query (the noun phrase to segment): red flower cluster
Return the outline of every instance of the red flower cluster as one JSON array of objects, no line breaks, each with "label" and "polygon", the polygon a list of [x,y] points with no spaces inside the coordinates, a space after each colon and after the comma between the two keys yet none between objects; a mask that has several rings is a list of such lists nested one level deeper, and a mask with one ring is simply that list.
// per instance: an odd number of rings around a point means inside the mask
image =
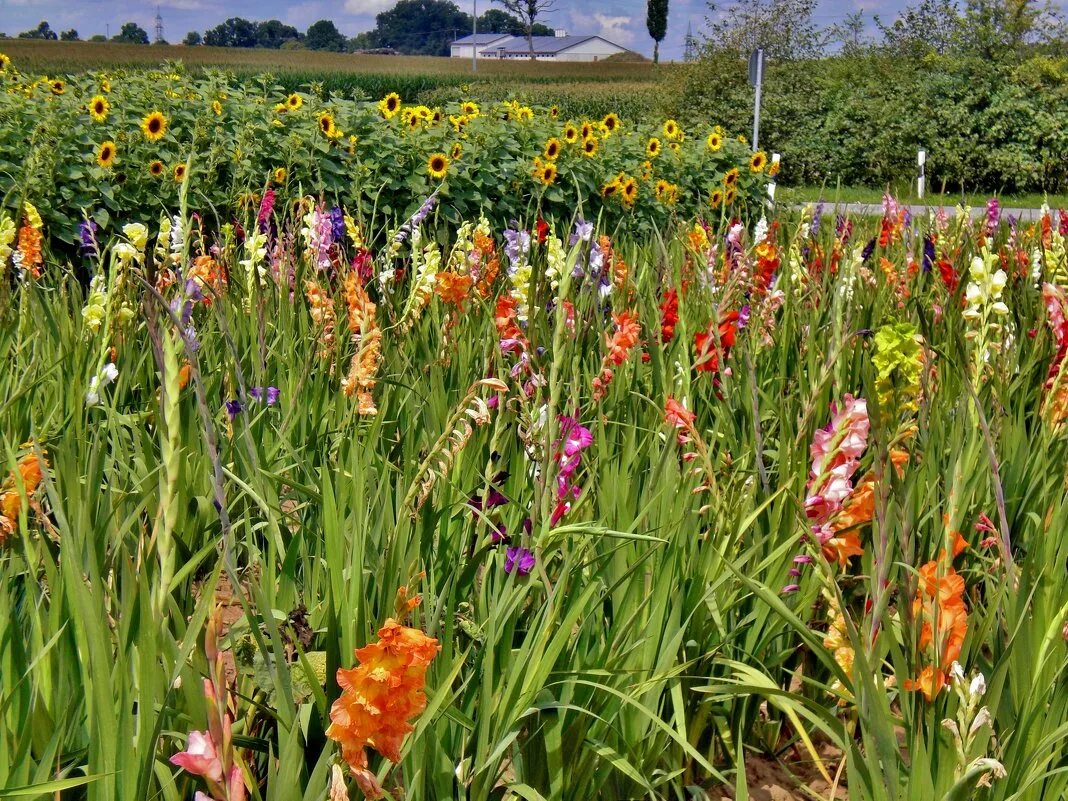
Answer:
[{"label": "red flower cluster", "polygon": [[[731,311],[724,316],[717,326],[715,320],[711,323],[708,330],[696,333],[694,340],[697,358],[693,367],[700,372],[710,372],[718,376],[720,369],[720,353],[725,362],[730,350],[735,345],[740,315],[737,311]],[[716,340],[718,330],[718,347]]]}]

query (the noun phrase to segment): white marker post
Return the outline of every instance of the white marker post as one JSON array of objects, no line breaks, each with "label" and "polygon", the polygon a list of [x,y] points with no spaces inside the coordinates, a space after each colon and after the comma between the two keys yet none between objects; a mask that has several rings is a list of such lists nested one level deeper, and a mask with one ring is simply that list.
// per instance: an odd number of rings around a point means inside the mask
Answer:
[{"label": "white marker post", "polygon": [[923,201],[925,194],[925,171],[926,151],[922,149],[918,151],[917,161],[918,165],[917,190],[919,199]]},{"label": "white marker post", "polygon": [[[771,201],[774,203],[777,183],[777,170],[773,170],[775,173],[768,185],[767,190]],[[771,165],[778,167],[781,158],[779,153],[773,153],[771,157]]]},{"label": "white marker post", "polygon": [[754,121],[753,126],[752,148],[755,153],[759,148],[759,133],[763,77],[764,69],[764,49],[757,48],[752,52],[749,62],[749,79],[751,84],[755,89]]}]

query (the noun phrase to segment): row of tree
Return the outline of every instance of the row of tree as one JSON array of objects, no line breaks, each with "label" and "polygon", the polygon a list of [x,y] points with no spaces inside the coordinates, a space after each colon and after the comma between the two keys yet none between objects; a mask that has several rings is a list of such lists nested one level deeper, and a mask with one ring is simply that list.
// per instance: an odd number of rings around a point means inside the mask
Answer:
[{"label": "row of tree", "polygon": [[[191,30],[182,42],[189,46],[204,45],[218,47],[281,49],[304,49],[337,52],[351,52],[386,49],[409,55],[448,55],[450,42],[473,31],[474,18],[450,0],[399,0],[393,8],[377,15],[375,28],[351,38],[344,35],[331,20],[318,20],[304,32],[279,20],[254,21],[239,17],[230,18],[203,33]],[[480,33],[504,33],[525,37],[553,35],[553,29],[538,22],[538,18],[551,9],[556,0],[493,0],[505,7],[489,9],[478,17],[477,28]],[[73,29],[57,34],[44,20],[35,29],[18,34],[20,38],[51,40],[80,41],[79,33]],[[149,44],[148,34],[132,21],[123,25],[119,33],[111,41],[132,44]],[[103,36],[94,36],[89,41],[109,41]]]},{"label": "row of tree", "polygon": [[[863,11],[852,12],[833,26],[823,27],[816,23],[817,0],[734,0],[723,4],[709,0],[709,27],[703,42],[705,52],[747,52],[761,46],[769,57],[778,60],[815,59],[837,54],[854,55],[873,51],[906,57],[921,57],[929,52],[944,55],[976,56],[990,60],[1024,57],[1040,49],[1062,50],[1068,41],[1068,26],[1053,0],[963,0],[924,0],[907,6],[890,21],[874,14],[869,22]],[[657,0],[648,0],[651,8]]]}]

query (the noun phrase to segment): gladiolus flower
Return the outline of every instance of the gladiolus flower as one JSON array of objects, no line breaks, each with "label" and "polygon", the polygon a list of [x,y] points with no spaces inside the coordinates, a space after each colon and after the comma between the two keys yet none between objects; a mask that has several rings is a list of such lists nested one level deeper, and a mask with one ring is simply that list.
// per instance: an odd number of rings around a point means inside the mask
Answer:
[{"label": "gladiolus flower", "polygon": [[194,731],[189,732],[186,750],[172,756],[170,762],[192,774],[204,777],[210,781],[218,783],[222,781],[223,775],[223,768],[214,743],[209,732]]}]

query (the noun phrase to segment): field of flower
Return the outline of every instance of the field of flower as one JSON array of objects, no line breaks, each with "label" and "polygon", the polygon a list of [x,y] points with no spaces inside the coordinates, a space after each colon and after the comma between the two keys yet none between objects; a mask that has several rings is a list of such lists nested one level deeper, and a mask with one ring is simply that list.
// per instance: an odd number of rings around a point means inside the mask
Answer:
[{"label": "field of flower", "polygon": [[8,79],[0,125],[5,197],[0,223],[0,545],[0,796],[76,799],[471,799],[749,799],[754,762],[777,764],[797,778],[799,798],[1038,801],[1068,794],[1068,587],[1068,460],[1068,213],[1053,210],[1024,225],[999,212],[912,217],[889,196],[881,220],[833,218],[817,205],[795,214],[765,206],[766,162],[717,129],[683,132],[674,121],[577,120],[574,144],[548,108],[409,108],[402,98],[363,103],[169,74]]}]

